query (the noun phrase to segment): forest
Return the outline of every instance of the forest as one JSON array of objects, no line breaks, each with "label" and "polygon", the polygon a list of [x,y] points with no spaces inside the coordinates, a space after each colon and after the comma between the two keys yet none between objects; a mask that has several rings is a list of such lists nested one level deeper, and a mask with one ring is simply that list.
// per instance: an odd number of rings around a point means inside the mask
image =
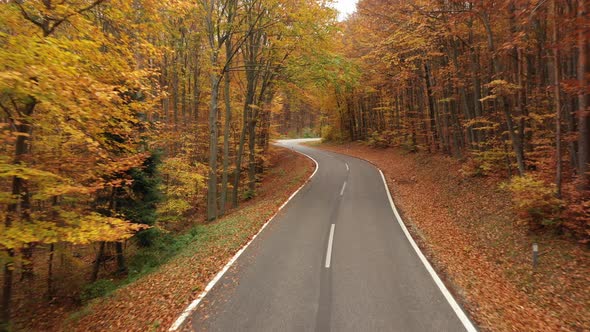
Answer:
[{"label": "forest", "polygon": [[[334,31],[335,11],[321,2],[261,0],[145,1],[108,0],[34,1],[0,1],[0,113],[1,138],[0,157],[0,241],[3,276],[1,321],[8,325],[14,314],[13,294],[42,284],[42,297],[49,303],[68,302],[74,287],[74,298],[91,296],[104,277],[129,274],[127,257],[146,248],[162,246],[161,242],[186,224],[212,221],[254,195],[265,167],[271,135],[276,132],[269,118],[287,105],[295,105],[295,88],[309,83],[300,81],[308,65],[330,48],[328,35]],[[292,115],[300,133],[310,110]]]},{"label": "forest", "polygon": [[582,243],[588,243],[590,232],[589,170],[590,144],[588,41],[590,19],[586,1],[519,1],[389,1],[365,0],[358,3],[357,12],[342,24],[340,50],[351,67],[343,67],[328,101],[330,125],[323,137],[334,140],[362,140],[375,147],[400,147],[408,151],[449,155],[464,162],[463,171],[466,176],[491,176],[513,179],[506,187],[513,193],[517,211],[532,229],[548,226],[571,234]]},{"label": "forest", "polygon": [[14,296],[34,286],[48,303],[81,303],[100,294],[104,279],[131,275],[130,266],[143,252],[167,246],[173,238],[195,224],[211,223],[255,197],[270,160],[273,138],[321,136],[327,142],[362,141],[375,149],[399,148],[409,153],[444,155],[460,160],[465,177],[498,177],[513,196],[514,211],[532,231],[549,228],[584,247],[590,243],[590,159],[589,58],[590,19],[587,0],[411,0],[359,0],[356,12],[339,22],[330,0],[65,0],[0,0],[0,262],[2,266],[1,329],[9,330],[15,315]]}]

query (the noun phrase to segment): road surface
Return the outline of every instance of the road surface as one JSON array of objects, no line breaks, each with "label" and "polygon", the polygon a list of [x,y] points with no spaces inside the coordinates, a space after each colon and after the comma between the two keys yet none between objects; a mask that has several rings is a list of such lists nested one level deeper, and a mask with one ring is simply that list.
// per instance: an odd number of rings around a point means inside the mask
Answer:
[{"label": "road surface", "polygon": [[381,175],[375,167],[365,161],[300,145],[296,139],[278,143],[306,154],[317,161],[319,169],[308,184],[297,194],[251,244],[199,305],[192,318],[192,329],[198,331],[451,331],[466,331],[465,327],[419,258],[394,217]]}]

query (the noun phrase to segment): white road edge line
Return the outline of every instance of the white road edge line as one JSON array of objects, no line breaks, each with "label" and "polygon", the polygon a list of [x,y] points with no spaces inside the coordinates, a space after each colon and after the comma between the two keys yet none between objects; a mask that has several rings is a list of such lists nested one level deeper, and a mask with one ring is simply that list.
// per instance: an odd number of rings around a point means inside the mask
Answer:
[{"label": "white road edge line", "polygon": [[349,171],[350,170],[349,167],[348,163],[345,163],[346,167],[346,170]]},{"label": "white road edge line", "polygon": [[215,276],[207,285],[204,291],[200,293],[196,299],[192,301],[175,321],[169,329],[168,332],[178,331],[183,327],[186,322],[188,317],[197,307],[203,299],[205,297],[245,250],[277,215],[284,207],[288,202],[292,200],[297,193],[312,179],[319,169],[319,164],[314,158],[302,152],[291,149],[294,151],[312,160],[315,164],[315,170],[303,185],[302,185],[280,206],[276,213],[267,220],[260,229],[250,240],[247,244],[246,244],[238,251],[234,255],[222,269]]},{"label": "white road edge line", "polygon": [[398,222],[408,240],[428,272],[433,279],[443,295],[448,302],[463,325],[468,332],[477,332],[477,330],[473,324],[451,294],[418,246],[412,237],[402,220],[395,206],[384,175],[380,168],[376,168],[378,169],[383,181],[391,207]]},{"label": "white road edge line", "polygon": [[325,267],[330,269],[331,257],[333,243],[333,239],[335,227],[335,224],[331,224],[331,226],[328,243],[326,255],[326,260]]},{"label": "white road edge line", "polygon": [[345,181],[343,184],[343,185],[340,192],[340,196],[342,196],[345,190],[347,182]]}]

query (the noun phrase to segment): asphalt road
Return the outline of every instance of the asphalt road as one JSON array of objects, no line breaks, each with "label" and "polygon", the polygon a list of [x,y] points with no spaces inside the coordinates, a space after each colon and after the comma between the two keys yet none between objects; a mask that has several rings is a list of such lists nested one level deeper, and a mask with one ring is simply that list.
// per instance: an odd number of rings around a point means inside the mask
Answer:
[{"label": "asphalt road", "polygon": [[380,173],[375,167],[359,159],[298,145],[296,141],[282,141],[280,144],[312,156],[320,167],[312,179],[287,205],[252,243],[204,299],[193,314],[192,329],[199,331],[466,331],[465,327],[421,261],[395,219]]}]

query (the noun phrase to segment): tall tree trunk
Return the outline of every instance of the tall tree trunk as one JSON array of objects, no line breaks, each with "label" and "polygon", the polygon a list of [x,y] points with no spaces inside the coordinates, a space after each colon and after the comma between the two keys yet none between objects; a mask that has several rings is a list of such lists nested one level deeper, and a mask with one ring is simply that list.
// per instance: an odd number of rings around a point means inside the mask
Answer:
[{"label": "tall tree trunk", "polygon": [[[507,128],[511,142],[512,142],[513,150],[516,156],[518,169],[521,176],[525,175],[525,163],[523,147],[520,137],[516,130],[510,109],[510,106],[506,97],[502,96],[498,97],[498,102],[505,116]],[[492,66],[491,65],[492,76],[498,75],[502,72],[496,55],[493,34],[488,16],[484,14],[483,19],[484,26],[487,33],[488,45],[488,49],[490,53]]]},{"label": "tall tree trunk", "polygon": [[195,125],[198,125],[199,116],[200,94],[200,88],[199,84],[200,84],[199,76],[200,74],[198,53],[197,52],[195,63],[194,75],[193,84],[194,85],[193,90],[194,106],[193,115],[195,123]]},{"label": "tall tree trunk", "polygon": [[244,110],[243,116],[243,120],[242,129],[240,135],[240,139],[238,145],[238,149],[236,157],[236,165],[234,173],[234,178],[232,192],[232,207],[234,208],[238,206],[239,196],[239,186],[241,177],[241,173],[242,159],[244,150],[245,140],[247,132],[248,114],[247,109],[246,111],[247,105]]},{"label": "tall tree trunk", "polygon": [[[515,102],[516,106],[515,110],[519,116],[518,130],[517,134],[519,143],[517,155],[520,154],[524,164],[524,149],[526,140],[525,133],[526,122],[525,118],[527,114],[526,97],[526,91],[524,86],[523,77],[522,53],[518,46],[515,45],[512,49],[512,56],[513,66],[512,70],[514,73],[514,80],[517,84],[519,88],[518,88]],[[512,0],[509,7],[510,15],[510,28],[511,38],[515,41],[519,32],[517,23],[516,22],[516,2]]]},{"label": "tall tree trunk", "polygon": [[559,50],[558,42],[556,0],[552,0],[550,4],[550,10],[552,18],[552,30],[553,64],[554,105],[556,134],[556,174],[555,179],[557,190],[557,197],[561,197],[562,181],[562,170],[561,161],[562,157],[561,150],[561,105],[560,82]]},{"label": "tall tree trunk", "polygon": [[436,112],[432,95],[432,91],[430,79],[430,75],[429,68],[425,61],[423,65],[424,73],[424,78],[426,90],[426,95],[428,108],[429,124],[430,135],[432,140],[431,144],[431,148],[436,151],[438,147],[438,137],[441,137],[437,133],[438,130],[435,111]]},{"label": "tall tree trunk", "polygon": [[252,111],[252,107],[251,106],[254,101],[255,90],[255,83],[253,78],[248,76],[251,74],[247,72],[247,87],[246,94],[246,98],[243,110],[243,120],[242,127],[236,160],[236,167],[234,175],[234,185],[232,195],[232,206],[237,208],[238,204],[239,188],[241,174],[241,169],[245,144],[246,136],[249,132],[249,123]]},{"label": "tall tree trunk", "polygon": [[[7,229],[11,227],[14,221],[24,220],[29,219],[30,197],[26,179],[15,175],[12,180],[12,197],[16,198],[14,202],[8,204],[5,221],[5,225]],[[15,144],[14,164],[20,164],[24,162],[24,158],[30,151],[29,138],[32,129],[28,119],[33,113],[37,102],[33,97],[29,97],[22,110],[16,110],[19,114],[19,118],[13,119],[16,124],[16,130],[18,134]],[[7,262],[4,266],[4,279],[2,301],[0,316],[0,321],[4,325],[8,326],[11,316],[11,307],[14,267],[13,259],[16,253],[13,248],[6,250],[9,257]]]},{"label": "tall tree trunk", "polygon": [[[216,219],[218,215],[217,198],[217,166],[218,144],[217,110],[218,106],[218,94],[220,78],[218,74],[212,71],[210,80],[212,88],[209,115],[209,131],[210,135],[209,148],[209,172],[208,177],[207,206],[207,220],[212,220]],[[213,53],[211,60],[212,64],[217,65],[217,55]]]},{"label": "tall tree trunk", "polygon": [[249,194],[251,197],[255,195],[256,183],[256,153],[255,148],[256,144],[256,129],[257,117],[258,111],[254,109],[251,114],[251,118],[248,124],[248,130],[249,138],[248,142],[249,150],[249,156],[248,179],[248,184]]},{"label": "tall tree trunk", "polygon": [[178,125],[179,123],[178,118],[179,88],[179,84],[178,63],[179,63],[178,50],[175,52],[174,63],[172,64],[173,68],[172,76],[173,102],[173,113],[174,129],[178,131]]},{"label": "tall tree trunk", "polygon": [[[569,95],[565,95],[565,115],[566,119],[568,136],[572,137],[577,136],[576,109],[577,95],[573,96]],[[579,165],[578,160],[578,144],[577,140],[571,140],[570,138],[568,146],[570,161],[570,167],[577,170]],[[565,77],[576,77],[577,59],[573,52],[567,56],[565,73]]]},{"label": "tall tree trunk", "polygon": [[117,267],[117,271],[116,273],[120,275],[124,275],[127,271],[124,254],[123,251],[123,243],[121,242],[116,242],[115,245],[116,257]]},{"label": "tall tree trunk", "polygon": [[217,71],[219,64],[219,49],[221,46],[218,42],[221,37],[220,32],[219,19],[215,17],[215,11],[220,3],[218,0],[209,0],[203,2],[206,11],[205,16],[205,23],[210,54],[209,55],[209,61],[211,68],[209,77],[211,90],[208,125],[209,127],[209,144],[207,194],[207,220],[210,221],[218,218],[217,193],[217,164],[218,142],[218,129],[217,125],[218,109],[218,99],[219,85],[221,78]]},{"label": "tall tree trunk", "polygon": [[21,249],[21,274],[20,281],[33,279],[34,275],[33,266],[33,256],[34,244],[30,242],[27,246]]},{"label": "tall tree trunk", "polygon": [[93,268],[91,276],[91,282],[95,282],[98,278],[99,273],[100,269],[100,265],[104,259],[104,255],[106,242],[102,240],[99,244],[99,250],[96,256],[96,258],[93,265]]},{"label": "tall tree trunk", "polygon": [[[477,60],[476,50],[474,46],[474,40],[472,27],[472,23],[469,21],[469,37],[470,47],[469,54],[471,75],[472,79],[473,93],[473,101],[474,117],[480,120],[483,114],[481,102],[482,97],[481,92],[481,80],[480,75],[481,71],[480,64]],[[475,133],[476,148],[479,150],[481,148],[479,145],[485,138],[485,134],[482,130],[478,129],[479,125],[475,125],[473,129]]]},{"label": "tall tree trunk", "polygon": [[[222,188],[220,204],[220,215],[225,214],[228,191],[228,179],[229,157],[229,144],[231,120],[232,116],[231,107],[230,89],[231,79],[229,71],[226,71],[224,79],[224,92],[225,112],[224,135],[223,158]],[[230,59],[232,48],[231,41],[229,38],[226,42],[226,58]]]},{"label": "tall tree trunk", "polygon": [[[272,92],[269,91],[265,96],[263,100],[261,112],[261,122],[260,126],[261,128],[261,132],[259,140],[259,147],[265,152],[267,152],[269,148],[270,135],[271,113],[271,107],[272,101],[274,97],[274,91]],[[323,116],[320,112],[320,132],[319,134],[321,138],[321,129],[323,122]]]},{"label": "tall tree trunk", "polygon": [[51,243],[53,244],[50,244],[48,260],[48,264],[47,285],[47,300],[51,301],[53,297],[54,292],[53,285],[53,261],[55,249],[55,244]]},{"label": "tall tree trunk", "polygon": [[11,301],[12,297],[13,275],[14,264],[12,260],[13,260],[14,256],[14,250],[9,249],[7,255],[8,253],[8,262],[4,266],[3,288],[2,297],[2,302],[0,316],[0,329],[4,329],[8,330],[11,318]]},{"label": "tall tree trunk", "polygon": [[580,182],[579,189],[583,191],[590,190],[590,176],[589,172],[590,154],[590,112],[588,109],[588,81],[586,77],[587,73],[587,51],[588,47],[587,42],[587,28],[588,14],[586,4],[586,0],[578,0],[578,12],[577,14],[579,22],[578,33],[578,68],[577,72],[578,84],[578,129],[579,133],[578,146],[578,171]]},{"label": "tall tree trunk", "polygon": [[182,39],[182,53],[181,58],[182,56],[180,79],[181,101],[181,113],[182,125],[184,126],[186,122],[187,104],[187,100],[186,95],[187,91],[187,61],[188,57],[184,41],[184,36]]},{"label": "tall tree trunk", "polygon": [[[474,116],[473,112],[469,106],[468,101],[466,90],[463,84],[460,84],[457,88],[459,92],[460,102],[461,107],[463,111],[464,118],[467,120],[473,120]],[[460,82],[465,82],[465,76],[460,68],[458,57],[458,50],[457,41],[453,39],[450,41],[451,47],[451,56],[454,66],[457,70],[456,71],[457,77]],[[466,131],[465,137],[466,137],[470,148],[474,148],[473,144],[477,141],[476,140],[475,133],[471,125],[465,129]],[[458,126],[459,124],[458,130],[462,130],[461,124],[459,121]]]}]

